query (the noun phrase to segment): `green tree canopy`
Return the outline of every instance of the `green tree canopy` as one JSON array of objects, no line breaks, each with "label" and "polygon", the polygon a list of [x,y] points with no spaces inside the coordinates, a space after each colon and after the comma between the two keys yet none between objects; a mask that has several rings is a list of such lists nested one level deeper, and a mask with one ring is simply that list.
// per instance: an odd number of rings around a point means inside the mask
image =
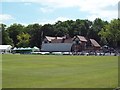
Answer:
[{"label": "green tree canopy", "polygon": [[0,24],[0,27],[2,31],[2,44],[4,45],[8,45],[6,44],[11,45],[13,45],[13,41],[12,40],[9,36],[9,34],[6,30],[6,25],[4,24]]},{"label": "green tree canopy", "polygon": [[42,26],[38,24],[31,24],[29,25],[25,28],[25,29],[28,34],[30,34],[31,38],[30,39],[30,47],[32,47],[36,46],[40,48],[41,47],[42,39],[42,35],[41,37],[42,32],[41,28]]},{"label": "green tree canopy", "polygon": [[7,28],[7,32],[8,32],[10,37],[13,41],[14,46],[16,47],[18,42],[17,35],[21,34],[24,30],[24,26],[20,24],[15,24],[11,25],[11,26]]},{"label": "green tree canopy", "polygon": [[102,29],[100,33],[99,31],[99,33],[102,37],[103,38],[107,40],[108,40],[108,41],[111,46],[117,47],[118,46],[118,42],[120,42],[120,19],[116,19],[112,20],[109,24],[105,26],[106,27]]},{"label": "green tree canopy", "polygon": [[22,32],[21,34],[17,35],[17,38],[19,42],[17,43],[17,47],[25,47],[23,48],[28,47],[29,47],[30,41],[30,35],[27,33]]},{"label": "green tree canopy", "polygon": [[81,35],[85,37],[90,39],[91,38],[95,39],[101,45],[106,45],[106,44],[111,46],[112,47],[118,47],[120,44],[120,19],[116,19],[112,20],[109,24],[108,22],[103,20],[99,18],[97,18],[93,21],[90,21],[86,19],[84,20],[78,19],[74,21],[72,20],[62,21],[58,21],[54,24],[47,24],[43,25],[43,26],[37,23],[33,24],[28,24],[30,25],[26,26],[19,24],[13,24],[6,28],[6,25],[2,24],[1,26],[2,30],[2,34],[3,44],[12,44],[16,47],[17,46],[21,47],[25,47],[27,46],[32,47],[36,46],[40,48],[41,48],[42,41],[45,36],[60,36],[69,35],[70,37],[74,37],[76,35]]}]

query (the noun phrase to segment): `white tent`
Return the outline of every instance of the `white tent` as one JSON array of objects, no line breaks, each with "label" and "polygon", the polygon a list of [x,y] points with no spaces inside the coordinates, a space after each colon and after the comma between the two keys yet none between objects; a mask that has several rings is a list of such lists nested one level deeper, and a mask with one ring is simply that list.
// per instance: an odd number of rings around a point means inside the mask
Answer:
[{"label": "white tent", "polygon": [[35,51],[39,51],[39,48],[38,47],[34,47],[32,48],[33,52]]},{"label": "white tent", "polygon": [[10,53],[11,51],[12,46],[10,45],[0,45],[0,53]]},{"label": "white tent", "polygon": [[16,46],[13,50],[17,50]]}]

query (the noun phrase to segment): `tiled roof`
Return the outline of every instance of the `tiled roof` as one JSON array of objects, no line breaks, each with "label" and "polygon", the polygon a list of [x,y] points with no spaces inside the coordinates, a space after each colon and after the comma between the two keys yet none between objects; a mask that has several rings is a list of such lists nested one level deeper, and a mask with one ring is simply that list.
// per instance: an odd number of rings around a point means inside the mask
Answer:
[{"label": "tiled roof", "polygon": [[72,43],[73,41],[73,39],[71,38],[67,38],[69,39],[65,39],[64,42],[65,43]]},{"label": "tiled roof", "polygon": [[53,43],[61,43],[62,41],[62,39],[54,39],[50,42]]},{"label": "tiled roof", "polygon": [[56,38],[55,37],[45,36],[45,38],[49,41],[53,41],[51,40]]},{"label": "tiled roof", "polygon": [[62,40],[64,39],[64,44],[65,43],[72,43],[73,39],[71,38],[66,39],[65,37],[55,37],[45,36],[45,38],[49,41],[51,41],[51,43],[59,43],[63,42]]},{"label": "tiled roof", "polygon": [[97,43],[98,42],[93,39],[90,39],[91,42],[94,47],[102,47]]},{"label": "tiled roof", "polygon": [[87,42],[86,38],[83,36],[76,36],[81,40],[79,41]]}]

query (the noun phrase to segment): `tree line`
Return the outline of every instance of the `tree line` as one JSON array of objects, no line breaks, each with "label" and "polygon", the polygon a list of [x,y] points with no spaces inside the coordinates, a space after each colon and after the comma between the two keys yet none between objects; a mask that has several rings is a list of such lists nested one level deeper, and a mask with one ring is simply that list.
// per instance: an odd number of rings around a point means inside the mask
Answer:
[{"label": "tree line", "polygon": [[120,19],[114,19],[109,22],[107,21],[105,21],[99,18],[97,18],[93,21],[90,21],[86,19],[84,20],[78,19],[74,21],[72,20],[62,21],[58,21],[54,24],[49,24],[41,25],[37,23],[33,24],[28,24],[30,25],[25,26],[21,24],[17,24],[15,23],[11,25],[8,28],[8,26],[4,24],[0,24],[0,28],[2,29],[2,44],[4,45],[9,44],[15,47],[32,47],[36,46],[40,48],[41,48],[42,41],[45,36],[59,36],[70,35],[68,36],[72,37],[76,35],[80,35],[83,36],[87,38],[91,38],[96,40],[101,46],[106,45],[110,46],[111,47],[118,48],[120,45]]}]

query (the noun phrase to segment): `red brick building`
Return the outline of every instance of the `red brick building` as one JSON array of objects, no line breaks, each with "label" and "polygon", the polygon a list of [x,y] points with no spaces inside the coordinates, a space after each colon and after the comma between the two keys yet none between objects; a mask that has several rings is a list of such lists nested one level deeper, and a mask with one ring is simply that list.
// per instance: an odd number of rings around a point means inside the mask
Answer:
[{"label": "red brick building", "polygon": [[[94,50],[98,50],[102,47],[97,43],[98,42],[93,39],[91,39],[87,40],[84,36],[77,36],[79,35],[72,37],[74,38],[66,37],[54,37],[46,36],[44,39],[42,43],[42,46],[41,51],[56,52],[79,52],[91,49]],[[89,47],[87,47],[87,45],[88,43],[89,45]],[[89,40],[89,43],[88,42]]]}]

